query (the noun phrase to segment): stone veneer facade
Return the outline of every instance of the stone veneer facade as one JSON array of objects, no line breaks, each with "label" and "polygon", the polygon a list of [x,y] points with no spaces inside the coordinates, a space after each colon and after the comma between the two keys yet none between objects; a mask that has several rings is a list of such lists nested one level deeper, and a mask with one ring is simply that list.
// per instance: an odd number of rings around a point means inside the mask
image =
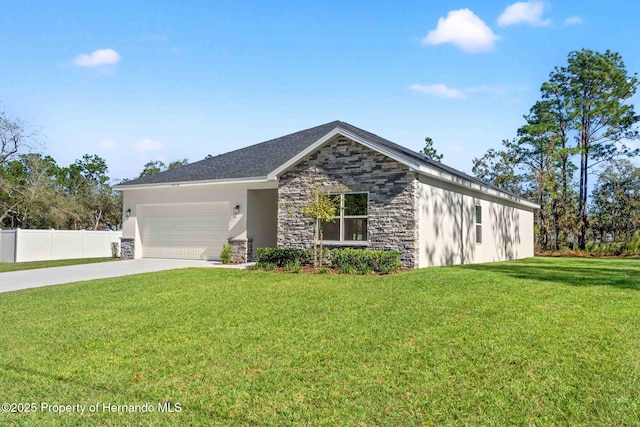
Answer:
[{"label": "stone veneer facade", "polygon": [[233,239],[229,238],[227,242],[231,245],[232,251],[231,263],[236,264],[241,264],[249,262],[253,260],[253,239]]},{"label": "stone veneer facade", "polygon": [[121,237],[120,239],[121,243],[120,246],[121,258],[126,259],[134,259],[135,242],[135,238],[127,238]]},{"label": "stone veneer facade", "polygon": [[369,192],[368,230],[368,249],[400,250],[403,264],[408,268],[416,267],[418,260],[418,185],[416,173],[410,171],[408,167],[384,155],[342,136],[337,136],[307,158],[281,175],[278,190],[278,247],[308,248],[313,246],[314,229],[310,220],[302,215],[302,211],[311,196],[313,189],[320,186],[333,192]]}]

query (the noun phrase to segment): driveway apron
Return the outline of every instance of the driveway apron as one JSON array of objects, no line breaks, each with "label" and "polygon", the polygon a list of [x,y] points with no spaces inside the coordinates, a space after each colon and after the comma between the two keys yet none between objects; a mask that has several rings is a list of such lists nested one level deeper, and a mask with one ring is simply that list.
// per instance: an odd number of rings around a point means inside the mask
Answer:
[{"label": "driveway apron", "polygon": [[[0,293],[23,289],[90,280],[124,276],[136,274],[192,267],[223,267],[219,262],[194,260],[154,259],[137,259],[135,260],[125,260],[78,265],[28,270],[0,273]],[[235,265],[225,267],[242,268],[247,265]]]}]

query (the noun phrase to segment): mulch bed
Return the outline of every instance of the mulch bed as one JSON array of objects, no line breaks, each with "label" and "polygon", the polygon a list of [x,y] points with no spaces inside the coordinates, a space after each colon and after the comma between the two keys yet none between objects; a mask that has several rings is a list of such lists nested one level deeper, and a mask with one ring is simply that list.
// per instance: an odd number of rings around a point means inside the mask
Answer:
[{"label": "mulch bed", "polygon": [[[261,271],[265,271],[273,273],[284,274],[316,274],[337,275],[342,274],[339,269],[324,266],[325,271],[321,273],[319,271],[320,268],[309,265],[305,265],[300,267],[300,271],[298,272],[285,270],[283,267],[279,267],[273,270],[266,270],[258,269]],[[410,271],[412,270],[404,268],[387,274],[388,275],[392,275]],[[366,275],[385,275],[381,273],[377,273],[372,271]],[[356,272],[350,275],[361,275]]]},{"label": "mulch bed", "polygon": [[590,253],[579,251],[555,251],[553,252],[539,252],[535,253],[535,257],[567,257],[576,258],[574,257],[583,258],[640,258],[640,255],[628,255],[624,254],[616,256],[610,255],[597,255]]}]

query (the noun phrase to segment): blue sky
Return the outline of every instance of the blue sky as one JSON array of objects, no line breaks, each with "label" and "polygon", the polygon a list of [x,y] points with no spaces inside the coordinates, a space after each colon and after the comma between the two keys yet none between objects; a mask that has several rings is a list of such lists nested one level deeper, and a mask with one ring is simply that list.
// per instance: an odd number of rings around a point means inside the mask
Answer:
[{"label": "blue sky", "polygon": [[447,164],[470,173],[473,158],[514,136],[553,67],[565,65],[568,52],[585,48],[620,52],[630,73],[640,70],[640,52],[637,27],[640,6],[628,1],[487,2],[483,1],[271,1],[267,2],[239,1],[21,1],[0,2],[0,101],[2,109],[41,128],[44,146],[39,149],[65,166],[87,153],[106,158],[112,179],[136,177],[148,160],[198,160],[334,120],[345,121],[415,150],[422,149],[426,135],[432,138]]}]

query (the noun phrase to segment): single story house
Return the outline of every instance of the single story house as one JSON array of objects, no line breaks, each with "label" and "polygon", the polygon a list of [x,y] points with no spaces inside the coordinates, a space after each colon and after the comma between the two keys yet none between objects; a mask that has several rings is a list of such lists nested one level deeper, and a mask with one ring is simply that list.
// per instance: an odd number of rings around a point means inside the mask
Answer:
[{"label": "single story house", "polygon": [[340,207],[334,221],[322,224],[325,246],[400,250],[404,264],[409,268],[518,259],[533,256],[534,246],[533,214],[536,204],[490,186],[468,175],[371,133],[341,121],[335,121],[173,169],[127,182],[114,187],[124,193],[122,253],[124,257],[219,259],[222,246],[228,242],[233,246],[233,261],[244,262],[253,259],[253,249],[263,247],[284,247],[307,248],[313,245],[315,224],[302,214],[315,189],[321,188],[335,195],[334,200]]}]

